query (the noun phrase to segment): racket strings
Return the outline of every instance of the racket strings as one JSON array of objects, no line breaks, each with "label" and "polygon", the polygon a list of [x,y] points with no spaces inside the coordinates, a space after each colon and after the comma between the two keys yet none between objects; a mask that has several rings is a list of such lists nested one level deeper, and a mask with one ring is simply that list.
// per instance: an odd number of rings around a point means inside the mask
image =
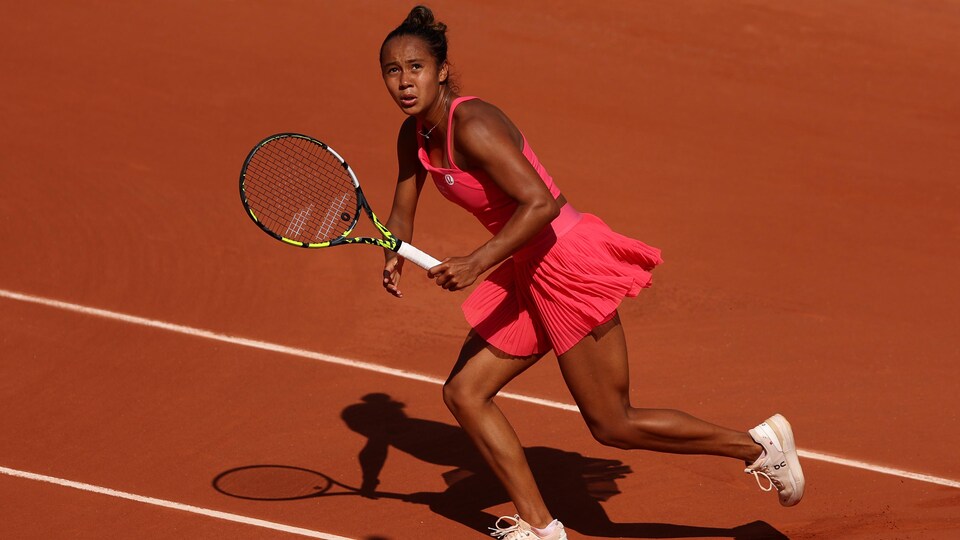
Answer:
[{"label": "racket strings", "polygon": [[272,140],[261,147],[251,157],[246,169],[244,188],[250,210],[265,227],[286,238],[305,243],[317,243],[335,239],[351,230],[356,218],[358,207],[354,182],[341,161],[320,145],[310,140],[296,137],[283,137]]}]

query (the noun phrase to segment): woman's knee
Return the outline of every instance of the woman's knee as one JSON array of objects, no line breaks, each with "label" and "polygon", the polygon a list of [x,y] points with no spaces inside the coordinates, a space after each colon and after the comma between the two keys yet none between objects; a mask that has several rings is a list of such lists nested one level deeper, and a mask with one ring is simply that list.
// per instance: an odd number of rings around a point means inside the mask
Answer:
[{"label": "woman's knee", "polygon": [[458,402],[460,398],[457,390],[449,381],[442,386],[442,395],[443,401],[447,407],[452,412],[456,412]]},{"label": "woman's knee", "polygon": [[483,404],[487,399],[483,395],[464,384],[461,384],[455,379],[444,384],[442,390],[443,401],[449,410],[455,415],[462,411],[468,410]]},{"label": "woman's knee", "polygon": [[593,421],[587,420],[587,425],[594,439],[602,445],[622,449],[633,449],[638,447],[637,440],[642,434],[636,432],[627,421],[626,417],[613,419],[605,419],[602,421]]}]

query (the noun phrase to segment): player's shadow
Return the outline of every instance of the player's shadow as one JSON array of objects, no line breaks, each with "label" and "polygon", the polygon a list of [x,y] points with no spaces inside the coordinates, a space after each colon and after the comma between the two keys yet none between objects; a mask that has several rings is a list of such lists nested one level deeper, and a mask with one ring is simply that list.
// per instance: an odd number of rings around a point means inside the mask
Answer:
[{"label": "player's shadow", "polygon": [[[348,427],[367,439],[359,458],[364,477],[361,490],[374,497],[379,475],[385,465],[390,447],[426,462],[452,468],[442,475],[448,487],[444,492],[411,494],[408,499],[426,504],[436,513],[485,533],[497,517],[484,510],[509,501],[507,494],[461,428],[440,422],[409,417],[404,410],[404,405],[385,394],[367,394],[360,402],[346,407],[340,415]],[[744,539],[782,539],[787,537],[765,522],[758,521],[731,528],[719,528],[657,523],[614,523],[609,518],[600,504],[619,493],[617,481],[632,473],[630,467],[617,460],[593,458],[576,453],[547,447],[525,448],[526,456],[546,502],[554,515],[559,516],[567,527],[581,534],[600,537],[659,538],[721,537]]]},{"label": "player's shadow", "polygon": [[[398,499],[427,506],[434,512],[485,534],[498,518],[485,510],[509,501],[507,494],[461,428],[440,422],[409,417],[404,410],[405,405],[384,394],[365,395],[360,402],[346,407],[341,415],[347,426],[367,440],[358,455],[363,476],[360,488],[348,487],[313,470],[285,465],[252,465],[224,471],[213,480],[212,486],[223,494],[245,499],[269,501],[295,500],[339,494],[358,494],[371,498]],[[660,523],[615,523],[609,519],[601,503],[620,493],[617,482],[633,472],[630,467],[618,460],[602,459],[547,447],[525,447],[526,456],[548,507],[570,529],[584,535],[615,538],[690,538],[783,539],[787,537],[765,522],[757,521],[732,528],[722,528]],[[449,469],[441,475],[448,488],[439,492],[394,493],[378,490],[379,476],[385,466],[391,447],[423,461]]]}]

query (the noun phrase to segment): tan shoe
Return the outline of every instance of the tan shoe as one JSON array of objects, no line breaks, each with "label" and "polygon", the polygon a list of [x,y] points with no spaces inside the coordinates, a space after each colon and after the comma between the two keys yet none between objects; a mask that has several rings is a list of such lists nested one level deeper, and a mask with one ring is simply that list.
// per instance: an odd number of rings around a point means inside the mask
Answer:
[{"label": "tan shoe", "polygon": [[[800,502],[804,492],[805,482],[797,453],[792,429],[788,421],[781,414],[776,414],[748,432],[752,438],[764,448],[765,452],[752,464],[747,467],[744,472],[754,475],[761,489],[769,492],[776,486],[782,506],[793,506]],[[766,478],[769,484],[764,486],[760,477]]]},{"label": "tan shoe", "polygon": [[[551,534],[547,536],[540,536],[535,533],[530,525],[519,517],[519,515],[512,516],[503,516],[498,519],[494,527],[489,528],[493,531],[490,535],[502,540],[568,540],[563,525],[558,521],[554,519],[555,527]],[[508,526],[501,526],[501,522],[506,522]],[[509,525],[512,520],[513,524]]]}]

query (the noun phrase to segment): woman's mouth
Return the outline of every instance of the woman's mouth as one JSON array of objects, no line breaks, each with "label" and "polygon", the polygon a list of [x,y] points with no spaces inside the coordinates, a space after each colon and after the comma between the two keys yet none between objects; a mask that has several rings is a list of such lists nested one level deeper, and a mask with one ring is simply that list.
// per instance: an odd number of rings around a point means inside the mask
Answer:
[{"label": "woman's mouth", "polygon": [[400,95],[399,101],[402,107],[407,108],[411,107],[415,105],[417,101],[417,97],[412,95]]}]

